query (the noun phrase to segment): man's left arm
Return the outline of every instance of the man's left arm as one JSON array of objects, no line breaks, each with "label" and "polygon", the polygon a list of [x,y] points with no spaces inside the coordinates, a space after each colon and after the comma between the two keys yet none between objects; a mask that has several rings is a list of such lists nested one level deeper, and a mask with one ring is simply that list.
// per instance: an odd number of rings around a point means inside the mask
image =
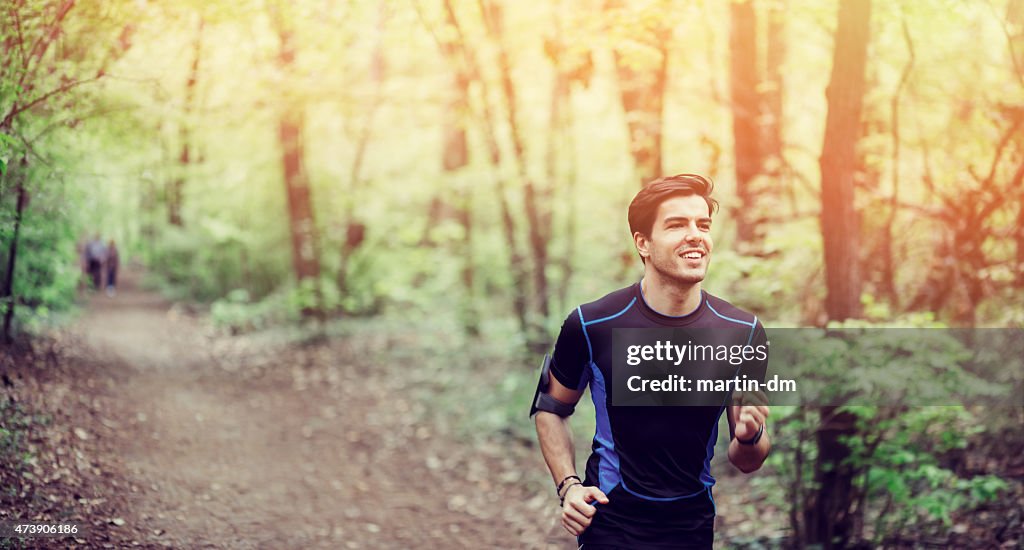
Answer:
[{"label": "man's left arm", "polygon": [[736,397],[735,404],[728,407],[728,419],[732,436],[728,450],[728,456],[731,463],[744,473],[750,473],[759,469],[769,454],[771,447],[771,442],[767,431],[766,420],[769,414],[769,409],[765,395],[761,392],[746,392]]},{"label": "man's left arm", "polygon": [[[732,401],[727,409],[731,438],[728,450],[728,456],[731,463],[744,473],[750,473],[759,469],[770,452],[771,444],[767,431],[766,421],[769,414],[768,399],[764,391],[738,392],[732,396]],[[745,362],[742,368],[746,376],[763,383],[767,375],[768,361],[768,340],[767,333],[763,325],[755,320],[748,346],[763,352],[763,356]]]}]

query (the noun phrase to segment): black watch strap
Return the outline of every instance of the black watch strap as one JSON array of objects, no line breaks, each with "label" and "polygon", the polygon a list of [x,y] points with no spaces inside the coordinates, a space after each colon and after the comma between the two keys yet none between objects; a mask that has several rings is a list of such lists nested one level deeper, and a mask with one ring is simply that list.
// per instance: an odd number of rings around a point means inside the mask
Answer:
[{"label": "black watch strap", "polygon": [[765,426],[762,424],[757,432],[751,439],[745,440],[736,437],[737,442],[743,445],[751,446],[755,445],[759,442],[763,435]]},{"label": "black watch strap", "polygon": [[577,481],[578,483],[582,483],[582,480],[576,475],[569,475],[564,478],[556,487],[556,492],[561,498],[561,491],[568,481],[573,480]]}]

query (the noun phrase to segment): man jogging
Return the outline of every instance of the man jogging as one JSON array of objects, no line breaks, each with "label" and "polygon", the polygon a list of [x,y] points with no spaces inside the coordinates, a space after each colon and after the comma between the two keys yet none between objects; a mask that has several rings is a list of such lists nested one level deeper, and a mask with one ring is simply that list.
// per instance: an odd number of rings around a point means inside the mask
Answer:
[{"label": "man jogging", "polygon": [[[741,332],[746,345],[765,345],[767,337],[758,318],[701,289],[712,254],[711,217],[719,205],[711,196],[714,184],[699,175],[684,174],[656,179],[637,194],[630,205],[627,217],[635,245],[644,266],[643,280],[573,310],[562,325],[551,360],[546,364],[533,409],[541,448],[562,503],[561,522],[584,549],[711,548],[715,513],[710,468],[722,412],[726,412],[730,428],[729,461],[746,474],[758,470],[770,451],[770,441],[765,428],[767,401],[759,391],[722,402],[720,406],[614,406],[612,395],[613,330],[618,329],[701,330]],[[588,382],[596,411],[596,432],[583,479],[576,473],[573,443],[567,421]]]}]

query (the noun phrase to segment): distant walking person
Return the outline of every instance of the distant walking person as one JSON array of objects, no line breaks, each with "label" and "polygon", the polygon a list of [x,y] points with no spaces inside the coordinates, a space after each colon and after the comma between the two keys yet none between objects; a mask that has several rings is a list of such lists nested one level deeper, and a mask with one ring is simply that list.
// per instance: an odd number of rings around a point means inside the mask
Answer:
[{"label": "distant walking person", "polygon": [[93,286],[96,290],[102,289],[103,268],[107,252],[106,247],[101,240],[97,233],[86,245],[85,252],[88,269],[89,274],[92,280]]},{"label": "distant walking person", "polygon": [[119,268],[119,256],[115,241],[111,238],[106,250],[106,291],[109,296],[114,296],[116,292],[117,273]]}]

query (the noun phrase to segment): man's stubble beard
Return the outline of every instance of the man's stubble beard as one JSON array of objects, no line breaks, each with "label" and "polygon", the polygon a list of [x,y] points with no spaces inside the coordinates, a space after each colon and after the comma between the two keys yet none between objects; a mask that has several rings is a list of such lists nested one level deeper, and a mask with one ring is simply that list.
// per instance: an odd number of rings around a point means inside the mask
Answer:
[{"label": "man's stubble beard", "polygon": [[655,258],[651,257],[652,266],[659,274],[661,278],[680,286],[689,286],[700,283],[706,278],[707,273],[710,263],[710,257],[705,256],[706,260],[703,270],[698,274],[694,271],[688,270],[682,274],[677,272],[672,268],[676,267],[671,262],[666,266],[659,260],[655,260]]}]

